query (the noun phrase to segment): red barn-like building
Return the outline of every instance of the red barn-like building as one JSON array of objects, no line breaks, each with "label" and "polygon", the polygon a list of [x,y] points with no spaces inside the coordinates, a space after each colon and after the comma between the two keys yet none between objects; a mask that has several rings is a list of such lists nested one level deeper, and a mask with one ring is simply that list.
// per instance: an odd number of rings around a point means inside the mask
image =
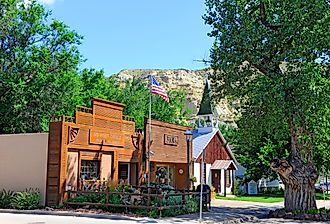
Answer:
[{"label": "red barn-like building", "polygon": [[193,131],[193,148],[194,170],[194,175],[197,179],[197,185],[201,183],[207,184],[214,187],[215,191],[220,194],[226,195],[226,193],[231,193],[234,185],[234,171],[237,170],[237,162],[230,148],[218,127],[218,119],[214,115],[210,99],[210,89],[208,80],[206,80],[204,91],[198,114],[198,128]]}]

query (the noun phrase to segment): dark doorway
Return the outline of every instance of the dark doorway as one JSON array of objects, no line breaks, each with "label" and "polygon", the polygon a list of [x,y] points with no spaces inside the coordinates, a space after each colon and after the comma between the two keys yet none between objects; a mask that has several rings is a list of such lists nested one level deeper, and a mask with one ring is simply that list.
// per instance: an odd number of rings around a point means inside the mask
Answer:
[{"label": "dark doorway", "polygon": [[210,171],[212,172],[212,185],[214,188],[216,193],[220,193],[221,191],[221,170],[214,170]]}]

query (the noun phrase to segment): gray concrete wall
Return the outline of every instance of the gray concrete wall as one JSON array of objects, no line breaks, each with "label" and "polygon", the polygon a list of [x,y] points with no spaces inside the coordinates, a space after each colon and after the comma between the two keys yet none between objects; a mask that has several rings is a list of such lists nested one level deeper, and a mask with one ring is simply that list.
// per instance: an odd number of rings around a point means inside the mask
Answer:
[{"label": "gray concrete wall", "polygon": [[34,133],[30,134],[18,134],[0,135],[0,190],[5,189],[15,191],[23,191],[27,188],[38,188],[40,191],[42,199],[42,204],[43,206],[45,201],[46,181],[47,160],[48,142],[48,133]]}]

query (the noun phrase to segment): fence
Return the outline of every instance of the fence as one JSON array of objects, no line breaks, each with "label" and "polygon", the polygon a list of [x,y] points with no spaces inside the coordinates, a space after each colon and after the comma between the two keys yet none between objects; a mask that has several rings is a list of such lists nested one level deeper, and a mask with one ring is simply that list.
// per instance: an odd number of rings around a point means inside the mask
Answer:
[{"label": "fence", "polygon": [[[125,208],[126,211],[131,208],[134,209],[138,209],[157,210],[161,216],[163,210],[167,209],[180,208],[184,208],[188,205],[192,199],[199,201],[200,196],[200,192],[172,191],[165,192],[160,189],[150,188],[145,187],[144,189],[140,188],[134,192],[126,192],[105,190],[103,191],[86,191],[80,190],[76,191],[66,190],[67,200],[63,203],[69,206],[82,206],[95,207],[118,208]],[[85,195],[91,195],[100,200],[98,202],[82,201],[75,201],[75,197],[76,198]],[[210,192],[203,192],[203,207],[210,206]],[[114,203],[114,199],[116,199],[116,203]]]}]

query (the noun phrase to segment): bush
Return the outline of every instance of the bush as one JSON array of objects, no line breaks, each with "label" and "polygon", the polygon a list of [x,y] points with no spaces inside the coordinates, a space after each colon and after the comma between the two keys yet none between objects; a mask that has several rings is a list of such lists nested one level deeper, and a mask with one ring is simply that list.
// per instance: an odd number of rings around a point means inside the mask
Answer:
[{"label": "bush", "polygon": [[13,208],[18,209],[35,209],[39,208],[40,204],[41,196],[38,190],[35,190],[29,189],[23,192],[16,192],[12,200],[11,204]]},{"label": "bush", "polygon": [[194,198],[186,197],[186,204],[185,209],[186,213],[196,213],[199,209],[199,201]]},{"label": "bush", "polygon": [[[161,192],[159,189],[151,189],[155,191],[150,193],[154,194],[162,192],[163,197],[159,197],[151,196],[150,201],[151,209],[133,208],[128,208],[112,206],[106,206],[107,201],[106,199],[106,195],[99,192],[94,192],[86,193],[79,195],[70,195],[72,196],[76,196],[69,199],[68,202],[75,202],[79,203],[88,202],[85,204],[92,203],[98,203],[101,205],[89,205],[88,208],[94,207],[113,212],[129,212],[134,214],[156,218],[161,214],[163,216],[175,216],[183,214],[192,213],[197,212],[199,208],[199,204],[198,200],[194,198],[189,196],[185,196],[185,206],[181,208],[179,207],[176,209],[164,209],[160,213],[158,209],[161,205],[164,206],[182,205],[183,195],[175,196],[171,196],[167,194],[177,193],[173,188],[163,184]],[[139,205],[146,206],[148,200],[147,196],[139,196],[140,190],[136,191],[128,186],[121,185],[116,188],[112,189],[106,189],[110,192],[125,192],[136,193],[136,198],[130,198],[134,196],[130,195],[109,194],[108,199],[108,204],[124,205],[129,204],[127,205]],[[74,207],[79,206],[79,204],[73,205]],[[146,189],[145,192],[142,191],[141,193],[147,193]],[[137,204],[134,202],[138,202]]]},{"label": "bush", "polygon": [[6,191],[4,188],[0,193],[0,208],[10,208],[13,206],[11,205],[13,200],[14,196],[15,193],[12,191],[8,191],[10,190]]}]

